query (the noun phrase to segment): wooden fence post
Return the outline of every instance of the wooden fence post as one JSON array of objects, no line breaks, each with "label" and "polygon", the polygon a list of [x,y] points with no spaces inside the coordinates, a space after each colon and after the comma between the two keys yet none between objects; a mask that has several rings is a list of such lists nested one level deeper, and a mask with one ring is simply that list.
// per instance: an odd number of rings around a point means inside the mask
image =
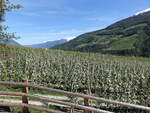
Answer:
[{"label": "wooden fence post", "polygon": [[[24,96],[22,96],[22,103],[28,104],[28,97]],[[27,107],[23,107],[22,112],[25,113],[30,113],[28,108]],[[28,93],[29,92],[29,88],[26,86],[27,87],[23,87],[23,93]],[[24,83],[27,84],[28,84],[28,80],[24,80]]]},{"label": "wooden fence post", "polygon": [[[84,105],[86,106],[90,106],[89,103],[89,99],[85,98],[84,99]],[[84,94],[89,95],[91,95],[89,90],[84,90]],[[84,113],[93,113],[91,111],[85,110],[84,109]]]}]

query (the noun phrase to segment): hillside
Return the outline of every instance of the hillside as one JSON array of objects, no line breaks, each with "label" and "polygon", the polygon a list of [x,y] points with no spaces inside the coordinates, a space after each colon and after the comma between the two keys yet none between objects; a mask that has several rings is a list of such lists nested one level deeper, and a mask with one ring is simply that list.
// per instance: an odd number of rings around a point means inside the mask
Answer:
[{"label": "hillside", "polygon": [[88,33],[81,35],[73,40],[67,43],[54,47],[55,49],[59,49],[73,51],[92,52],[97,52],[114,54],[121,55],[130,55],[141,56],[145,56],[149,57],[150,55],[150,36],[149,38],[150,32],[150,11],[146,11],[148,12],[138,13],[130,17],[115,23],[111,25],[104,29]]},{"label": "hillside", "polygon": [[62,44],[68,42],[70,40],[64,39],[59,39],[61,40],[48,41],[42,43],[30,45],[24,45],[25,47],[38,48],[50,48],[54,46]]},{"label": "hillside", "polygon": [[8,40],[2,41],[0,41],[1,44],[6,44],[11,45],[20,46],[22,45],[17,42],[11,39]]}]

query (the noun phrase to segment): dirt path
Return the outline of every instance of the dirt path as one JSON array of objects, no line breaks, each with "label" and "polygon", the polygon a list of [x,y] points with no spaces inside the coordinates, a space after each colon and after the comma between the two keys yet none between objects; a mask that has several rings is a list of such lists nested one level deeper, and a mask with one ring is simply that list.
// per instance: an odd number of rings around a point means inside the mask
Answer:
[{"label": "dirt path", "polygon": [[[22,100],[16,99],[14,99],[16,96],[6,96],[4,95],[5,96],[2,95],[0,99],[0,102],[5,102],[18,103],[22,103]],[[29,104],[41,106],[52,105],[54,105],[62,107],[67,107],[64,105],[62,105],[54,103],[49,102],[35,101],[29,101]],[[43,97],[46,97],[51,99],[62,100],[68,100],[68,97],[64,96],[54,96],[48,95],[34,94],[35,95]],[[7,97],[9,98],[8,100]],[[12,97],[13,99],[10,98]],[[3,98],[4,96],[5,98]]]},{"label": "dirt path", "polygon": [[63,100],[68,100],[68,97],[64,96],[59,96],[47,95],[35,94],[33,95],[35,95],[48,98],[52,99]]}]

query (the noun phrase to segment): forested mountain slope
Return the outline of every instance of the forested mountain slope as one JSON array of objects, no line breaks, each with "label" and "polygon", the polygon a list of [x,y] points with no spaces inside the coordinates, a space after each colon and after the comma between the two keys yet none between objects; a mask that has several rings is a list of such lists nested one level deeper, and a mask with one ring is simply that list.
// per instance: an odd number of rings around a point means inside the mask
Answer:
[{"label": "forested mountain slope", "polygon": [[147,12],[141,13],[130,17],[115,23],[111,25],[104,29],[88,33],[81,35],[73,40],[67,43],[54,47],[55,49],[59,49],[73,51],[92,52],[110,53],[111,54],[126,55],[145,56],[150,56],[150,13],[149,11]]}]

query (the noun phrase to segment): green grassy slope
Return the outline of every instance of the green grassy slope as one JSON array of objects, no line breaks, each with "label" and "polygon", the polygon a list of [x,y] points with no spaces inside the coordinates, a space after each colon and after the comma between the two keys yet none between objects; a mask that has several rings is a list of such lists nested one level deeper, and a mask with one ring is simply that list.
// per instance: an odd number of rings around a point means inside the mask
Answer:
[{"label": "green grassy slope", "polygon": [[150,56],[150,36],[150,12],[148,12],[141,15],[129,17],[129,18],[122,20],[111,25],[104,29],[88,33],[82,35],[67,43],[54,47],[55,49],[59,49],[73,51],[91,52],[95,52],[108,53],[122,55],[127,55],[146,56]]}]

